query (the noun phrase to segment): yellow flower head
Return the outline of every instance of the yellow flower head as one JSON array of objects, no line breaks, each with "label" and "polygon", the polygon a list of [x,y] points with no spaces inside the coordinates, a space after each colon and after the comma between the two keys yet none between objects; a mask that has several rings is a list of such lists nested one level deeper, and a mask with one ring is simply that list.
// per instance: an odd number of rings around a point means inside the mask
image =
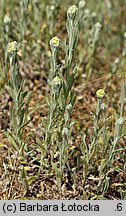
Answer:
[{"label": "yellow flower head", "polygon": [[96,95],[98,99],[102,99],[105,95],[105,93],[103,89],[99,89],[98,91],[97,89]]},{"label": "yellow flower head", "polygon": [[75,18],[78,12],[78,7],[77,9],[76,5],[74,5],[70,7],[69,8],[67,12],[67,14],[68,18],[73,19]]},{"label": "yellow flower head", "polygon": [[67,12],[69,14],[74,14],[78,12],[78,7],[77,9],[76,5],[74,5],[70,7],[69,8]]},{"label": "yellow flower head", "polygon": [[16,41],[12,41],[14,42],[10,42],[8,45],[8,53],[11,54],[12,54],[17,51],[17,45],[18,45]]},{"label": "yellow flower head", "polygon": [[56,36],[54,37],[50,40],[50,45],[51,47],[58,48],[60,44],[60,39]]}]

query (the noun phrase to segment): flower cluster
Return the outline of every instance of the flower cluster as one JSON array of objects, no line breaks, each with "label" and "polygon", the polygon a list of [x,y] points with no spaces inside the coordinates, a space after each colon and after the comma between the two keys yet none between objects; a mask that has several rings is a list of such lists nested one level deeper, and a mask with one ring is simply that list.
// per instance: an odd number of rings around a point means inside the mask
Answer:
[{"label": "flower cluster", "polygon": [[10,42],[8,45],[8,53],[11,54],[15,53],[17,51],[18,45],[16,41],[12,41],[14,42]]},{"label": "flower cluster", "polygon": [[52,81],[52,85],[54,88],[60,86],[62,82],[60,78],[58,77],[60,76],[56,76]]},{"label": "flower cluster", "polygon": [[78,11],[78,7],[77,9],[76,5],[74,5],[70,7],[69,8],[67,12],[67,15],[68,19],[75,19],[76,15],[77,17]]},{"label": "flower cluster", "polygon": [[55,76],[55,78],[53,78],[52,83],[52,90],[54,94],[58,93],[60,90],[60,89],[62,82],[61,78],[59,76]]},{"label": "flower cluster", "polygon": [[58,48],[60,44],[60,39],[56,36],[54,37],[50,40],[50,46],[54,48]]},{"label": "flower cluster", "polygon": [[96,95],[98,99],[102,99],[105,95],[105,93],[103,89],[99,89],[98,91],[97,89]]}]

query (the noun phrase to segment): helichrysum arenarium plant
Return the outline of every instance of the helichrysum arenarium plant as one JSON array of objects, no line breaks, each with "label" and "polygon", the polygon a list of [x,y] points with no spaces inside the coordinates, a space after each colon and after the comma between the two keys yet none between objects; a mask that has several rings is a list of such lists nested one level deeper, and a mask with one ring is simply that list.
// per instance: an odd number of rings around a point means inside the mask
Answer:
[{"label": "helichrysum arenarium plant", "polygon": [[49,109],[45,133],[45,146],[46,152],[49,158],[50,149],[53,147],[53,158],[55,155],[57,149],[59,158],[59,164],[53,163],[54,157],[51,161],[51,164],[56,174],[56,180],[59,188],[61,191],[62,179],[64,174],[64,170],[67,164],[68,167],[68,160],[69,156],[68,152],[68,148],[70,144],[71,136],[71,129],[73,124],[70,120],[76,98],[74,92],[72,88],[74,83],[76,72],[76,67],[73,62],[75,48],[77,44],[78,38],[78,8],[74,5],[68,9],[67,14],[67,24],[68,40],[68,44],[65,40],[65,60],[63,65],[59,68],[57,61],[58,53],[58,49],[60,45],[60,41],[57,36],[53,37],[50,41],[50,46],[52,55],[51,58],[51,68],[48,80],[49,87],[50,93],[50,100],[48,100]]},{"label": "helichrysum arenarium plant", "polygon": [[103,89],[99,89],[98,91],[97,89],[96,95],[98,100],[96,110],[94,117],[93,134],[91,140],[91,142],[89,146],[87,146],[85,138],[86,138],[85,134],[82,139],[81,149],[82,153],[82,158],[84,169],[83,175],[84,177],[84,182],[85,182],[87,175],[88,172],[90,168],[93,165],[94,161],[95,156],[97,159],[99,154],[98,137],[100,129],[99,124],[100,115],[104,105],[102,102],[105,95],[105,93]]},{"label": "helichrysum arenarium plant", "polygon": [[25,43],[26,41],[27,28],[28,14],[28,10],[29,2],[31,1],[27,0],[21,0],[20,3],[20,10],[19,25],[19,33],[20,33],[19,35],[19,39],[22,45],[22,52],[23,60],[23,64],[25,64],[25,59],[26,51],[25,53],[26,47]]},{"label": "helichrysum arenarium plant", "polygon": [[21,38],[20,41],[24,41],[25,40],[26,30],[27,20],[28,14],[28,10],[29,0],[21,0],[20,3],[21,10],[20,25],[20,34]]},{"label": "helichrysum arenarium plant", "polygon": [[3,23],[3,32],[4,46],[4,54],[5,58],[4,56],[4,61],[5,67],[7,64],[7,53],[8,55],[7,48],[10,38],[11,30],[11,18],[7,15],[5,15]]},{"label": "helichrysum arenarium plant", "polygon": [[46,6],[46,11],[47,21],[48,27],[47,25],[49,35],[52,36],[54,31],[54,28],[56,23],[56,19],[59,9],[61,1],[62,0],[54,0],[50,2],[52,3]]},{"label": "helichrysum arenarium plant", "polygon": [[50,145],[51,135],[51,130],[54,130],[54,125],[56,118],[57,120],[58,115],[57,111],[58,103],[58,99],[60,92],[62,82],[61,79],[58,74],[57,67],[57,53],[60,42],[59,38],[57,37],[53,37],[50,41],[50,45],[52,53],[51,64],[51,69],[49,79],[48,81],[50,88],[51,99],[49,103],[49,108],[48,121],[46,129],[45,141],[45,145],[47,152]]},{"label": "helichrysum arenarium plant", "polygon": [[90,42],[89,53],[88,61],[86,67],[86,73],[88,77],[90,77],[92,72],[94,59],[95,55],[97,49],[100,36],[101,32],[101,27],[103,26],[99,23],[96,23],[93,28],[91,34]]},{"label": "helichrysum arenarium plant", "polygon": [[[86,135],[83,136],[83,139],[81,145],[82,156],[81,159],[83,163],[83,167],[84,171],[83,173],[84,181],[84,185],[87,178],[87,176],[90,172],[92,168],[96,169],[97,168],[99,172],[99,177],[95,179],[98,181],[97,187],[97,191],[100,191],[104,194],[108,190],[109,186],[109,176],[108,178],[109,173],[114,172],[112,171],[118,167],[115,167],[114,169],[113,165],[115,160],[114,160],[116,152],[120,151],[124,152],[124,148],[118,149],[118,144],[119,140],[125,136],[125,130],[123,130],[124,120],[124,109],[126,90],[126,85],[124,82],[122,89],[122,91],[120,99],[120,113],[115,122],[114,133],[112,138],[111,136],[111,132],[107,124],[108,119],[107,116],[107,112],[106,114],[107,107],[105,103],[103,101],[105,94],[104,90],[102,89],[97,90],[96,94],[98,102],[97,103],[96,110],[94,118],[94,123],[92,139],[91,137],[89,146],[87,145],[86,140]],[[102,126],[100,123],[101,119],[102,121]],[[91,180],[94,177],[90,177]],[[99,159],[99,164],[98,162]]]},{"label": "helichrysum arenarium plant", "polygon": [[[24,79],[21,79],[21,77],[19,71],[18,55],[17,54],[19,50],[19,44],[15,41],[8,43],[8,53],[10,65],[10,79],[8,84],[10,96],[11,96],[13,100],[10,109],[11,119],[11,123],[13,127],[13,131],[8,130],[6,133],[7,136],[11,144],[16,151],[19,152],[20,155],[23,155],[23,151],[25,146],[25,144],[23,141],[23,134],[24,128],[28,123],[29,122],[26,118],[27,108],[29,101],[29,96],[26,91],[23,91],[24,85]],[[27,95],[27,98],[26,102],[24,101],[26,97]]]},{"label": "helichrysum arenarium plant", "polygon": [[84,0],[80,0],[82,1],[79,1],[78,5],[79,11],[79,27],[81,30],[84,26],[85,16],[85,10],[86,2]]},{"label": "helichrysum arenarium plant", "polygon": [[70,7],[67,12],[67,30],[68,34],[69,42],[67,47],[66,60],[67,67],[70,67],[71,66],[74,52],[74,50],[78,41],[78,7],[77,9],[76,5],[74,5]]},{"label": "helichrysum arenarium plant", "polygon": [[0,81],[0,90],[1,90],[5,83],[7,79],[8,63],[8,56],[7,47],[10,39],[11,29],[11,18],[7,15],[5,15],[3,21],[3,47],[4,53],[2,61],[3,60],[2,62],[1,60],[1,66]]},{"label": "helichrysum arenarium plant", "polygon": [[124,38],[124,46],[123,44],[121,55],[114,60],[114,64],[113,62],[112,64],[111,68],[112,67],[111,71],[106,80],[106,86],[105,84],[106,88],[107,88],[110,82],[114,77],[117,73],[121,75],[125,73],[124,68],[125,68],[125,64],[126,48],[126,34],[125,32],[123,36]]},{"label": "helichrysum arenarium plant", "polygon": [[[124,118],[124,110],[126,91],[126,83],[124,82],[122,89],[120,100],[120,113],[117,118],[115,122],[114,133],[113,137],[111,141],[111,146],[110,143],[110,131],[109,133],[107,126],[106,128],[106,124],[104,124],[103,129],[103,150],[103,157],[101,160],[101,162],[99,168],[99,177],[100,177],[98,185],[98,191],[102,191],[103,195],[108,190],[109,186],[109,179],[108,175],[115,170],[118,170],[118,168],[116,165],[115,167],[113,166],[115,162],[115,154],[121,152],[122,152],[123,155],[124,149],[122,148],[120,148],[118,144],[121,138],[122,139],[126,135],[125,130],[123,127],[125,119]],[[106,120],[107,122],[107,119]]]}]

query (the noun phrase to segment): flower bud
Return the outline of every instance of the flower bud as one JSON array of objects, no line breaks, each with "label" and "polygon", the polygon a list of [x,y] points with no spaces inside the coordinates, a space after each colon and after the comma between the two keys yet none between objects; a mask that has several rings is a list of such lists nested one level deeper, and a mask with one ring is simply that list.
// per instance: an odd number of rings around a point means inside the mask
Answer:
[{"label": "flower bud", "polygon": [[62,81],[59,77],[60,76],[56,76],[52,81],[52,88],[54,92],[59,90],[60,85],[61,87]]},{"label": "flower bud", "polygon": [[98,21],[95,25],[96,28],[100,29],[102,26]]},{"label": "flower bud", "polygon": [[86,2],[83,0],[81,0],[79,3],[79,8],[81,9],[85,7]]},{"label": "flower bud", "polygon": [[91,18],[95,18],[97,16],[96,12],[92,12],[91,16],[93,17]]},{"label": "flower bud", "polygon": [[4,18],[4,23],[6,24],[10,24],[11,20],[9,16],[7,15],[5,15]]},{"label": "flower bud", "polygon": [[72,104],[71,103],[67,105],[66,108],[67,110],[71,110],[72,108]]},{"label": "flower bud", "polygon": [[69,8],[67,12],[67,15],[68,19],[75,19],[76,15],[77,17],[78,11],[78,7],[77,9],[76,5],[74,5],[70,7]]},{"label": "flower bud", "polygon": [[50,8],[50,10],[54,11],[55,10],[55,6],[53,5],[51,5]]},{"label": "flower bud", "polygon": [[125,118],[121,117],[116,121],[116,125],[122,126],[124,123],[124,119]]},{"label": "flower bud", "polygon": [[116,58],[114,63],[117,64],[119,64],[120,60],[119,58]]},{"label": "flower bud", "polygon": [[103,89],[99,89],[98,91],[97,89],[96,95],[98,99],[102,99],[105,95],[105,93]]},{"label": "flower bud", "polygon": [[87,17],[90,13],[90,10],[86,8],[85,11],[85,15],[87,15]]},{"label": "flower bud", "polygon": [[124,34],[124,38],[126,39],[126,31]]},{"label": "flower bud", "polygon": [[69,131],[68,128],[64,127],[66,128],[63,128],[62,133],[62,135],[68,135]]}]

